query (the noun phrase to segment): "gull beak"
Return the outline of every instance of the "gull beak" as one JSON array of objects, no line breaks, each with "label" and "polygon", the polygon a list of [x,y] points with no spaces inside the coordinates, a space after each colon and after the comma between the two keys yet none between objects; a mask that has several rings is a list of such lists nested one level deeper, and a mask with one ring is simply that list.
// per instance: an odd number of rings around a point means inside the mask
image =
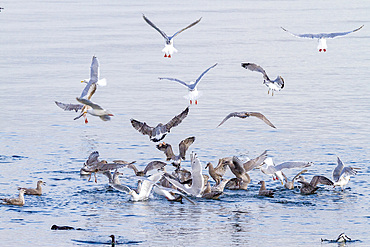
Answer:
[{"label": "gull beak", "polygon": [[280,181],[283,186],[283,181],[281,179]]},{"label": "gull beak", "polygon": [[114,116],[114,115],[110,113],[111,114],[107,114],[110,116]]}]

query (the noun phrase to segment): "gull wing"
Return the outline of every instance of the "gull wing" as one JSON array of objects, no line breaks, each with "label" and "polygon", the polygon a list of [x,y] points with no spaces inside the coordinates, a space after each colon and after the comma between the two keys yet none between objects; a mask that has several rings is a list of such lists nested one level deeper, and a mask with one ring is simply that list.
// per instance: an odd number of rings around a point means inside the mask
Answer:
[{"label": "gull wing", "polygon": [[201,21],[199,20],[203,19],[201,18],[196,21],[192,23],[186,27],[178,31],[173,35],[170,37],[169,36],[169,40],[173,39],[173,38],[182,32],[191,27],[195,25]]},{"label": "gull wing", "polygon": [[162,79],[169,80],[179,82],[181,84],[187,87],[188,88],[190,88],[190,85],[183,81],[175,78],[160,77],[157,79],[164,80]]},{"label": "gull wing", "polygon": [[262,120],[268,125],[273,128],[276,128],[264,115],[258,112],[248,112],[249,115],[252,116],[256,117]]},{"label": "gull wing", "polygon": [[157,145],[156,144],[157,149],[164,152],[167,158],[166,160],[168,161],[174,158],[175,156],[173,152],[172,146],[169,144],[167,143],[163,144],[165,143],[161,143]]},{"label": "gull wing", "polygon": [[346,32],[339,32],[333,33],[323,34],[323,37],[326,38],[335,38],[340,36],[344,36],[351,33],[355,32],[361,29],[364,25],[363,25],[358,28],[354,30]]},{"label": "gull wing", "polygon": [[244,174],[246,172],[243,166],[243,162],[236,156],[233,156],[232,162],[234,166],[234,169],[232,169],[233,174],[235,172],[236,172],[240,174]]},{"label": "gull wing", "polygon": [[172,119],[166,124],[165,123],[165,127],[167,131],[167,132],[171,132],[170,131],[171,128],[176,126],[180,124],[184,118],[188,115],[189,109],[189,107],[188,106],[185,110],[178,115],[176,116]]},{"label": "gull wing", "polygon": [[311,186],[315,187],[319,184],[328,185],[334,185],[334,183],[329,179],[324,176],[317,176],[317,175],[313,177],[310,183]]},{"label": "gull wing", "polygon": [[170,40],[170,39],[166,34],[165,32],[161,30],[153,23],[143,14],[143,19],[151,26],[161,34],[166,41],[167,42],[171,41]]},{"label": "gull wing", "polygon": [[163,191],[167,191],[167,192],[180,195],[185,199],[187,200],[194,205],[196,205],[196,203],[192,200],[186,196],[186,195],[175,189],[169,188],[156,184],[155,185],[156,187]]},{"label": "gull wing", "polygon": [[92,85],[97,83],[99,79],[99,62],[97,58],[98,57],[93,56],[92,61],[90,68],[90,79],[89,81],[82,92],[80,98],[84,98],[87,94],[88,95],[90,96],[89,100],[94,93],[96,89],[96,87],[91,89],[90,91],[90,89]]},{"label": "gull wing", "polygon": [[98,158],[99,156],[99,152],[97,151],[92,152],[89,156],[87,162],[86,160],[86,165],[88,165],[88,166],[93,164],[94,163],[99,162]]},{"label": "gull wing", "polygon": [[332,175],[335,182],[337,182],[339,179],[342,173],[343,167],[344,169],[344,165],[338,156],[337,158],[337,164],[338,164],[334,170],[333,171],[333,175]]},{"label": "gull wing", "polygon": [[130,120],[133,127],[137,130],[144,135],[148,135],[151,136],[152,134],[152,132],[154,128],[147,125],[145,122],[143,123],[134,119],[132,119]]},{"label": "gull wing", "polygon": [[195,137],[189,137],[185,139],[180,142],[179,147],[180,156],[184,161],[185,159],[186,152],[191,144],[195,141]]},{"label": "gull wing", "polygon": [[100,110],[104,110],[101,106],[87,99],[83,98],[76,98],[77,100],[78,101],[83,104],[86,105],[87,105],[93,108],[94,109]]},{"label": "gull wing", "polygon": [[166,162],[158,161],[153,161],[149,163],[145,168],[143,172],[144,172],[145,175],[148,171],[161,169],[168,164],[164,163]]},{"label": "gull wing", "polygon": [[112,184],[111,186],[117,190],[128,194],[133,190],[128,187],[129,186],[118,184]]},{"label": "gull wing", "polygon": [[292,181],[294,182],[294,180],[295,180],[302,174],[307,172],[309,170],[304,169],[306,170],[303,170],[293,177]]},{"label": "gull wing", "polygon": [[264,69],[260,66],[256,64],[252,63],[241,63],[241,66],[246,69],[253,71],[255,71],[259,72],[263,74],[263,78],[266,80],[270,81],[270,80],[267,74]]},{"label": "gull wing", "polygon": [[226,158],[219,159],[219,161],[216,167],[214,168],[217,173],[218,174],[223,177],[225,174],[227,170],[228,164],[232,162],[232,157],[224,157]]},{"label": "gull wing", "polygon": [[295,161],[292,161],[288,162],[284,162],[280,164],[275,166],[275,168],[277,171],[281,171],[283,169],[300,168],[308,167],[312,165],[312,162],[305,162]]},{"label": "gull wing", "polygon": [[313,39],[317,38],[321,38],[323,34],[299,34],[293,33],[289,31],[282,27],[281,28],[281,29],[296,37],[305,38],[309,38]]},{"label": "gull wing", "polygon": [[244,163],[243,166],[246,172],[247,172],[253,169],[262,165],[267,156],[267,150],[265,150],[261,155]]},{"label": "gull wing", "polygon": [[84,105],[78,104],[66,104],[61,102],[55,101],[56,105],[65,111],[73,111],[73,110],[77,112],[78,111],[82,109]]},{"label": "gull wing", "polygon": [[239,117],[239,112],[234,112],[229,114],[221,121],[221,122],[217,127],[221,126],[224,122],[226,122],[229,118],[234,117]]},{"label": "gull wing", "polygon": [[213,65],[207,69],[196,79],[195,83],[191,85],[192,89],[194,89],[204,75],[211,69],[215,67],[218,63],[217,63]]}]

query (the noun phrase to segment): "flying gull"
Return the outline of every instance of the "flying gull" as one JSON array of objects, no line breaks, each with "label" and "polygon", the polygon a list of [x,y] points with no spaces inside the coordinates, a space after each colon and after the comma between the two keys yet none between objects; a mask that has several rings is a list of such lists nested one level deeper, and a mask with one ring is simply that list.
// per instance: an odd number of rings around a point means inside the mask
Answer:
[{"label": "flying gull", "polygon": [[222,124],[230,118],[233,117],[246,118],[252,116],[256,117],[262,120],[268,125],[273,128],[276,128],[264,115],[258,112],[235,112],[228,114],[217,127],[221,126]]},{"label": "flying gull", "polygon": [[161,51],[165,53],[164,57],[172,58],[171,57],[171,56],[174,52],[178,52],[177,51],[173,46],[173,38],[175,37],[182,32],[191,27],[195,25],[199,22],[200,22],[201,18],[184,28],[180,30],[173,35],[171,36],[167,36],[167,34],[163,31],[161,30],[153,23],[143,14],[143,17],[145,21],[162,35],[165,40],[166,43],[164,49]]},{"label": "flying gull", "polygon": [[185,160],[186,151],[187,151],[190,145],[195,141],[195,137],[188,137],[180,142],[179,145],[179,155],[175,155],[174,153],[171,145],[167,143],[164,143],[164,142],[157,145],[156,144],[157,149],[164,152],[167,158],[167,161],[172,160],[173,160],[172,164],[177,168],[179,168],[181,164],[181,160]]},{"label": "flying gull", "polygon": [[280,76],[278,75],[275,80],[271,80],[268,76],[264,69],[260,66],[253,63],[242,63],[241,66],[246,69],[248,69],[252,71],[256,71],[262,73],[263,75],[264,80],[263,84],[264,84],[269,88],[268,91],[268,95],[270,91],[271,90],[273,96],[274,91],[279,91],[284,88],[284,79]]},{"label": "flying gull", "polygon": [[193,100],[196,105],[198,103],[197,99],[201,96],[201,92],[197,90],[197,86],[202,77],[211,69],[215,67],[218,64],[216,63],[207,69],[194,81],[187,83],[181,80],[173,78],[161,77],[159,77],[160,80],[164,80],[162,79],[174,81],[178,82],[188,88],[188,95],[183,96],[188,99],[189,99],[191,105],[192,104]]},{"label": "flying gull", "polygon": [[78,101],[86,106],[90,106],[86,108],[85,109],[84,113],[88,113],[92,115],[92,116],[96,116],[100,117],[101,120],[105,121],[109,121],[113,115],[110,111],[103,108],[99,105],[87,99],[83,98],[76,98],[77,100]]},{"label": "flying gull", "polygon": [[299,34],[293,33],[289,31],[282,27],[280,28],[285,31],[296,37],[303,38],[318,39],[318,51],[321,52],[321,51],[326,52],[327,50],[327,48],[326,39],[330,38],[334,38],[344,36],[357,31],[361,29],[364,25],[363,25],[358,28],[354,30],[346,32],[325,33],[313,34],[307,33],[309,34]]},{"label": "flying gull", "polygon": [[148,135],[151,141],[156,142],[158,142],[162,140],[169,133],[170,133],[171,128],[172,128],[180,124],[184,118],[188,115],[189,110],[188,106],[185,110],[178,115],[173,118],[166,124],[159,123],[156,127],[152,127],[143,122],[133,119],[130,120],[133,127],[137,130],[144,135]]}]

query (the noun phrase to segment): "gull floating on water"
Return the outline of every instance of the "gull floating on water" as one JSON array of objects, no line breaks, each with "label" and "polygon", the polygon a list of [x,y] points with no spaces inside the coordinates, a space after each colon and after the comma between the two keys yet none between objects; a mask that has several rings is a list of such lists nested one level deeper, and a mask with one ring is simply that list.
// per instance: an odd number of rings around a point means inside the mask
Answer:
[{"label": "gull floating on water", "polygon": [[301,194],[307,195],[315,193],[316,191],[319,187],[317,187],[318,184],[329,185],[334,185],[334,183],[329,179],[324,176],[321,176],[317,175],[313,177],[309,183],[305,180],[303,176],[300,176],[297,178],[301,180],[297,181],[302,184],[301,188],[300,189]]},{"label": "gull floating on water", "polygon": [[362,26],[354,30],[346,32],[340,32],[328,33],[310,34],[311,33],[305,34],[299,34],[293,33],[289,31],[282,27],[280,28],[285,31],[292,35],[297,37],[302,38],[318,39],[319,44],[318,45],[318,51],[321,52],[321,51],[326,52],[327,50],[327,48],[326,39],[330,38],[334,38],[344,36],[351,33],[355,32],[361,29],[364,25],[362,25]]},{"label": "gull floating on water", "polygon": [[259,194],[258,195],[260,196],[273,197],[274,193],[275,192],[271,190],[267,190],[266,188],[265,181],[261,181],[257,184],[261,184],[261,186],[259,190]]},{"label": "gull floating on water", "polygon": [[337,166],[334,170],[333,172],[334,186],[340,186],[343,192],[344,188],[344,186],[346,186],[350,180],[350,176],[352,175],[356,175],[357,171],[354,169],[358,169],[359,168],[345,167],[344,165],[340,159],[341,158],[337,157],[337,161],[338,165]]},{"label": "gull floating on water", "polygon": [[0,199],[1,200],[4,202],[3,204],[11,205],[22,206],[25,204],[24,193],[27,191],[24,189],[20,189],[19,192],[19,197],[17,198],[4,198]]},{"label": "gull floating on water", "polygon": [[273,181],[279,179],[282,184],[283,184],[284,176],[282,175],[282,171],[283,169],[302,168],[308,167],[312,165],[314,163],[310,162],[306,162],[296,161],[285,162],[278,165],[275,165],[271,157],[269,157],[264,160],[264,165],[266,166],[262,166],[260,169],[264,174],[269,175],[273,177]]},{"label": "gull floating on water", "polygon": [[188,137],[180,142],[179,145],[179,155],[175,155],[174,153],[171,145],[167,143],[161,143],[155,146],[161,151],[165,151],[164,152],[167,158],[167,161],[172,160],[173,160],[172,164],[177,168],[179,168],[181,164],[181,160],[185,160],[185,158],[186,152],[191,144],[195,141],[195,137]]},{"label": "gull floating on water", "polygon": [[271,80],[268,76],[264,69],[260,66],[253,63],[241,63],[241,66],[246,69],[259,72],[263,74],[264,81],[263,84],[264,84],[269,88],[268,91],[268,95],[271,89],[272,95],[273,97],[274,91],[279,91],[284,88],[284,79],[279,75],[277,76],[275,80]]},{"label": "gull floating on water", "polygon": [[334,240],[324,239],[321,238],[321,242],[327,241],[328,242],[333,243],[338,242],[336,243],[350,242],[353,240],[344,233],[342,233],[337,237],[338,238]]},{"label": "gull floating on water", "polygon": [[202,77],[211,69],[215,67],[218,64],[216,63],[204,71],[195,81],[196,82],[192,81],[189,83],[187,83],[181,80],[173,78],[161,77],[159,77],[160,80],[164,80],[162,79],[174,81],[178,82],[188,88],[188,95],[184,96],[185,98],[189,99],[191,105],[194,100],[195,105],[196,104],[198,103],[197,99],[201,96],[201,92],[197,90],[197,86]]},{"label": "gull floating on water", "polygon": [[180,124],[184,118],[188,115],[189,110],[188,106],[185,110],[178,115],[173,118],[166,124],[159,123],[156,127],[152,127],[143,122],[133,119],[130,120],[133,127],[137,130],[144,135],[148,135],[151,141],[156,142],[158,142],[162,140],[169,133],[170,133],[171,128],[172,128]]},{"label": "gull floating on water", "polygon": [[224,180],[222,179],[226,172],[227,171],[228,163],[231,162],[232,157],[228,157],[220,159],[219,160],[219,161],[216,167],[215,168],[211,162],[208,162],[205,168],[206,169],[208,168],[209,175],[213,178],[216,183],[216,185],[218,185]]},{"label": "gull floating on water", "polygon": [[168,36],[165,32],[161,30],[153,23],[143,14],[143,19],[151,26],[161,34],[165,40],[166,43],[164,49],[161,51],[165,53],[164,57],[172,58],[171,57],[171,56],[174,52],[178,52],[177,51],[173,46],[173,38],[175,37],[182,32],[191,27],[195,25],[199,22],[200,22],[201,18],[184,28],[180,30],[173,35],[172,36]]},{"label": "gull floating on water", "polygon": [[268,125],[273,128],[276,128],[264,115],[258,112],[235,112],[228,114],[217,127],[219,127],[220,126],[230,118],[233,117],[246,118],[252,116],[256,117],[262,120]]},{"label": "gull floating on water", "polygon": [[46,185],[44,184],[46,183],[40,180],[37,182],[37,186],[35,190],[35,188],[23,188],[19,187],[18,190],[24,189],[25,190],[25,194],[30,195],[42,195],[42,185]]}]

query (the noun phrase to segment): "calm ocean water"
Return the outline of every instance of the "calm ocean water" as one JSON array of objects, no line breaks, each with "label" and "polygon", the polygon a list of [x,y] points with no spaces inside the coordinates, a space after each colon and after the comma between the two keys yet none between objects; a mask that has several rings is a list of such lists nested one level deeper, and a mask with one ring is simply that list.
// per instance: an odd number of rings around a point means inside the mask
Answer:
[{"label": "calm ocean water", "polygon": [[[121,244],[149,246],[319,246],[321,238],[335,239],[342,231],[357,241],[347,246],[369,246],[369,174],[370,104],[368,70],[370,66],[369,31],[370,1],[203,1],[51,1],[1,1],[0,6],[4,8],[0,14],[0,105],[2,110],[0,125],[0,197],[14,197],[18,195],[17,186],[34,187],[39,178],[47,183],[42,196],[27,196],[24,207],[0,206],[0,246],[98,246],[110,241],[108,235],[115,234]],[[140,169],[153,160],[164,160],[164,156],[149,140],[131,127],[130,118],[146,121],[149,125],[167,121],[187,107],[188,101],[182,97],[188,92],[181,85],[168,81],[159,81],[157,77],[174,77],[188,81],[196,79],[204,70],[216,62],[218,66],[205,75],[198,87],[203,93],[197,106],[191,105],[189,116],[164,139],[177,150],[177,143],[188,136],[196,136],[196,140],[189,150],[197,153],[203,165],[209,162],[216,164],[219,158],[235,155],[253,158],[266,150],[276,163],[292,160],[314,161],[307,176],[319,174],[330,178],[338,155],[345,164],[362,169],[351,181],[344,192],[330,187],[322,187],[315,195],[303,196],[297,190],[289,191],[257,170],[250,172],[252,180],[248,191],[228,191],[218,200],[195,199],[197,205],[172,203],[156,195],[146,202],[132,202],[128,195],[109,189],[106,178],[100,175],[97,183],[80,177],[79,170],[91,151],[98,150],[102,159],[136,161]],[[92,55],[99,57],[102,78],[107,78],[108,86],[98,88],[92,100],[113,112],[112,122],[104,122],[90,115],[88,124],[72,120],[77,114],[62,111],[54,104],[55,100],[73,104],[84,87],[79,81],[88,77]],[[364,29],[348,36],[328,41],[328,52],[319,54],[316,41],[296,38],[282,31],[280,26],[297,33],[314,33],[352,30],[364,24]],[[142,19],[143,13],[169,35],[201,17],[200,23],[176,37],[174,43],[179,52],[170,59],[162,58],[163,38]],[[262,83],[261,75],[241,68],[240,62],[253,62],[261,65],[272,78],[281,75],[285,81],[285,88],[271,97]],[[230,119],[218,129],[217,124],[229,113],[236,111],[260,111],[277,126],[276,131],[257,119]],[[274,198],[257,197],[260,180],[265,180],[268,188],[277,190]],[[50,231],[52,224],[80,227],[83,231]],[[135,187],[135,181],[127,179],[133,172],[124,169],[123,183]],[[290,178],[298,171],[286,171]],[[191,163],[187,160],[182,165],[188,169]],[[229,171],[225,177],[232,178]]]}]

